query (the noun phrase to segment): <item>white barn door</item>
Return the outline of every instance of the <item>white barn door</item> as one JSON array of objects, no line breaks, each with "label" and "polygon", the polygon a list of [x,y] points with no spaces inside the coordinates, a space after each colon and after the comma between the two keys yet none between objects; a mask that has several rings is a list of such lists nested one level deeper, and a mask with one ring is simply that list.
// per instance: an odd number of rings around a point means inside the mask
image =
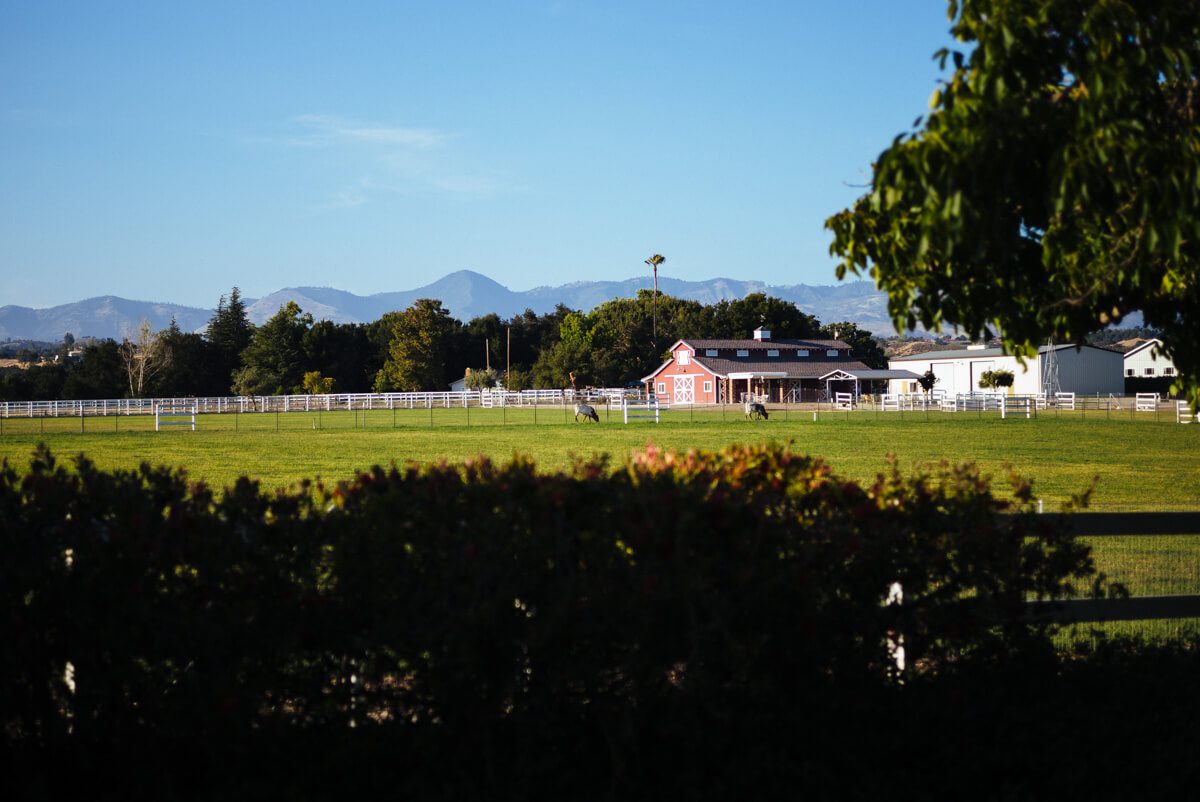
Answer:
[{"label": "white barn door", "polygon": [[694,382],[695,376],[680,376],[678,375],[674,377],[674,404],[695,404]]}]

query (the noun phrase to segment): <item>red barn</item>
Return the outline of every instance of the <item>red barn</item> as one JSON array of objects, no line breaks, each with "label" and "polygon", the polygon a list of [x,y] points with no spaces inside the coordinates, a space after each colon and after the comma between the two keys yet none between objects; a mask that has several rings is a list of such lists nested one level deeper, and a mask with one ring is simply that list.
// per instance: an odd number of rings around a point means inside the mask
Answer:
[{"label": "red barn", "polygon": [[735,403],[744,401],[747,393],[775,402],[816,400],[818,393],[829,389],[825,377],[839,370],[851,376],[855,371],[869,371],[865,364],[852,358],[849,344],[839,340],[814,339],[796,340],[772,340],[769,330],[757,329],[750,340],[682,339],[671,347],[672,358],[643,380],[649,394],[677,404],[702,404]]}]

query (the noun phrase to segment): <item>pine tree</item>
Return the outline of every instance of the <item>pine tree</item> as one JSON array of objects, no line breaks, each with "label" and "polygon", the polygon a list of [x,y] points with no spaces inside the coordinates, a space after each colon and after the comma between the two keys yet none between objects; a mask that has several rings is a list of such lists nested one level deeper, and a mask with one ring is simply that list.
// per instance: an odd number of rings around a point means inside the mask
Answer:
[{"label": "pine tree", "polygon": [[255,328],[248,321],[239,288],[234,286],[227,302],[225,296],[221,296],[218,306],[208,324],[207,339],[214,347],[213,357],[216,361],[215,372],[227,382],[231,381],[233,372],[242,365],[242,353],[250,343]]},{"label": "pine tree", "polygon": [[233,390],[240,395],[276,395],[301,391],[304,371],[302,342],[305,333],[312,324],[312,315],[303,312],[295,302],[289,301],[269,321],[255,330],[250,343],[242,353],[243,366],[234,372]]}]

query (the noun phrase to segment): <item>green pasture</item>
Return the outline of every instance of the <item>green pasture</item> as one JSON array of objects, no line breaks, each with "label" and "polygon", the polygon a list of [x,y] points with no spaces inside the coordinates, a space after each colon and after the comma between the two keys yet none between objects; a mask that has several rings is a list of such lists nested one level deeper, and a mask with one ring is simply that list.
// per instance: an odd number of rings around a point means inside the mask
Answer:
[{"label": "green pasture", "polygon": [[[837,412],[794,407],[772,409],[770,421],[746,421],[737,407],[668,411],[659,424],[644,420],[623,424],[618,411],[600,411],[601,423],[573,423],[570,410],[554,407],[503,409],[428,409],[199,415],[195,432],[177,428],[155,433],[153,416],[5,419],[0,430],[0,455],[22,470],[37,443],[45,442],[63,459],[84,452],[102,468],[132,468],[142,461],[185,468],[190,475],[222,488],[244,473],[271,487],[287,487],[306,477],[337,481],[371,465],[444,460],[457,463],[482,453],[501,461],[516,453],[530,454],[545,471],[563,467],[575,456],[607,455],[616,466],[647,444],[684,451],[691,448],[716,449],[735,443],[790,440],[797,451],[823,456],[840,475],[867,481],[885,467],[888,453],[894,453],[902,469],[942,460],[975,462],[996,480],[995,489],[1003,495],[1008,466],[1031,479],[1048,512],[1096,479],[1092,510],[1200,510],[1200,425],[1179,426],[1168,415],[1106,415],[1102,412],[1043,414],[1035,419],[999,419],[998,414]],[[1200,537],[1091,538],[1097,567],[1136,596],[1200,592]],[[1195,629],[1197,622],[1160,621],[1104,624],[1098,632],[1169,637]],[[1089,636],[1092,627],[1072,627],[1066,637]]]},{"label": "green pasture", "polygon": [[153,416],[4,419],[0,433],[0,455],[21,468],[38,442],[45,442],[62,458],[84,452],[102,468],[132,467],[143,461],[186,468],[190,475],[221,488],[246,473],[269,487],[287,487],[306,477],[336,480],[376,464],[464,460],[482,453],[500,461],[516,453],[530,454],[544,470],[561,468],[575,456],[607,455],[618,465],[648,443],[683,451],[692,448],[715,449],[734,443],[790,440],[796,450],[824,457],[840,475],[867,481],[885,466],[886,455],[894,453],[902,468],[942,460],[975,462],[997,479],[1002,493],[1007,465],[1034,480],[1036,492],[1050,511],[1098,478],[1091,506],[1098,510],[1159,510],[1200,509],[1200,425],[1181,426],[1166,417],[1106,417],[1102,411],[1001,420],[997,414],[836,412],[794,408],[774,408],[768,421],[748,421],[732,406],[725,409],[670,410],[658,424],[645,420],[622,424],[619,411],[600,410],[601,423],[574,423],[569,408],[509,409],[451,408],[199,415],[195,433],[181,428],[153,432]]}]

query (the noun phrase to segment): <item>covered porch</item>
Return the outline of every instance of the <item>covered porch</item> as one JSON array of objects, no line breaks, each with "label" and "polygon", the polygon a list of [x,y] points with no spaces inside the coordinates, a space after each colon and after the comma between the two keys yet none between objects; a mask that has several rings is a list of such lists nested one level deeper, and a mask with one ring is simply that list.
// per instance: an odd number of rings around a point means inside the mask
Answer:
[{"label": "covered porch", "polygon": [[854,397],[858,398],[865,394],[878,395],[888,394],[891,381],[916,381],[919,377],[915,373],[905,370],[875,369],[837,369],[823,375],[818,380],[824,383],[828,397],[832,399],[836,393],[852,393]]},{"label": "covered porch", "polygon": [[766,403],[783,403],[790,389],[791,381],[785,371],[744,371],[729,373],[726,378],[725,398],[731,403],[743,403],[750,400]]}]

